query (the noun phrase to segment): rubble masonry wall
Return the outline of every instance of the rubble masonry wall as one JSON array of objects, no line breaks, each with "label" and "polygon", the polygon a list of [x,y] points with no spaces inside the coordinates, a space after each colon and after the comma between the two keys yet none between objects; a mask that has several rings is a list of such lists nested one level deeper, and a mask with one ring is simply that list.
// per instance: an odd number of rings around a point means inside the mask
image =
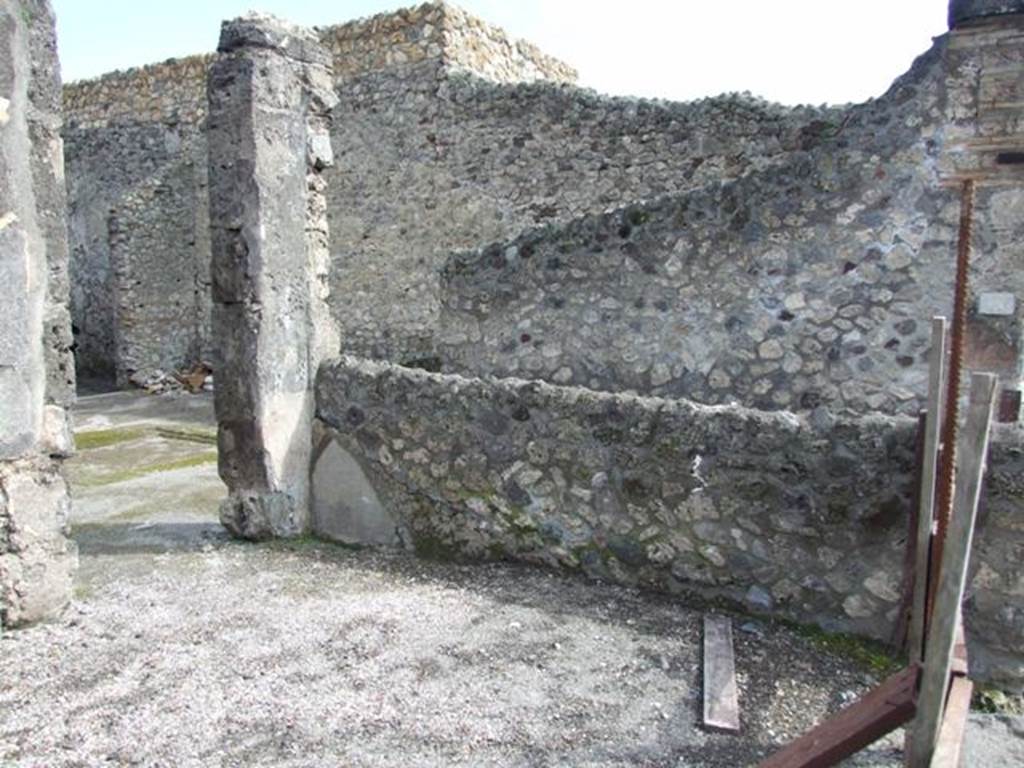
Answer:
[{"label": "rubble masonry wall", "polygon": [[77,549],[67,537],[70,499],[61,464],[73,449],[67,411],[74,398],[75,373],[70,353],[70,320],[68,310],[68,265],[61,137],[60,82],[52,9],[46,0],[1,0],[0,11],[0,175],[0,284],[5,294],[0,302],[0,571],[0,627],[18,626],[54,615],[71,599],[71,577],[77,565]]}]

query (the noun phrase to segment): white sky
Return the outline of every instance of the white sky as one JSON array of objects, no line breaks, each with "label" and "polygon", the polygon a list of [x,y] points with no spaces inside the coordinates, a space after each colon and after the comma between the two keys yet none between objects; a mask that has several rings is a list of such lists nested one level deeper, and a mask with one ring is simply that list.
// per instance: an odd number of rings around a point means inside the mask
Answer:
[{"label": "white sky", "polygon": [[[946,27],[947,0],[543,0],[459,0],[462,7],[561,58],[579,70],[582,84],[606,93],[686,100],[731,91],[746,91],[787,104],[861,101],[881,94]],[[65,81],[216,48],[219,21],[257,8],[306,25],[330,25],[412,3],[390,0],[182,0],[154,3],[143,0],[54,0]]]}]

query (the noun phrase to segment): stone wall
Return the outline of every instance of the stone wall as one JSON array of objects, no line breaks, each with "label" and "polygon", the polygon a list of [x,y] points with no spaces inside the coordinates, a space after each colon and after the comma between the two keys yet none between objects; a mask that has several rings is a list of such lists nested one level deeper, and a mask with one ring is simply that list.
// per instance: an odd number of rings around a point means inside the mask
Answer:
[{"label": "stone wall", "polygon": [[63,88],[63,107],[69,126],[79,129],[103,128],[115,123],[151,122],[156,123],[200,123],[206,112],[206,82],[208,69],[213,57],[210,53],[178,59],[170,59],[164,62],[112,73],[96,78],[70,83]]},{"label": "stone wall", "polygon": [[126,387],[132,376],[183,368],[209,358],[209,244],[205,122],[207,71],[213,56],[196,56],[113,73],[101,78],[69,84],[63,90],[72,282],[71,298],[77,368],[83,377],[109,379]]},{"label": "stone wall", "polygon": [[1024,177],[1012,178],[972,137],[1008,131],[1006,111],[1000,124],[985,109],[989,68],[1005,77],[999,54],[1020,36],[1018,26],[999,32],[960,34],[939,42],[883,98],[816,122],[780,160],[731,182],[722,172],[701,189],[529,231],[521,237],[448,258],[441,277],[442,320],[438,355],[447,371],[542,379],[599,389],[692,398],[705,403],[737,402],[762,409],[810,410],[824,404],[835,410],[913,414],[923,405],[930,316],[951,314],[960,189],[944,183],[965,173],[999,175],[1000,186],[985,186],[978,196],[968,365],[1002,375],[1004,389],[1017,391],[1021,378],[1022,307],[1013,297],[1024,297],[1024,221],[1013,213],[1024,207]]},{"label": "stone wall", "polygon": [[[74,285],[73,301],[77,362],[84,375],[114,378],[123,387],[136,372],[143,378],[157,369],[176,369],[209,360],[208,240],[204,216],[208,206],[206,183],[206,81],[213,56],[199,55],[136,68],[68,85],[64,90]],[[349,80],[385,69],[399,74],[415,63],[427,67],[435,84],[440,72],[468,72],[500,82],[545,80],[572,81],[577,77],[573,69],[452,6],[435,3],[320,30],[319,37],[329,50],[341,91]],[[339,213],[352,206],[346,199],[337,203]],[[390,274],[404,266],[396,262]]]},{"label": "stone wall", "polygon": [[1006,14],[1024,13],[1024,2],[1020,0],[951,0],[949,12],[949,24],[951,28],[961,23],[984,19],[991,16]]},{"label": "stone wall", "polygon": [[67,410],[74,397],[74,370],[70,355],[70,321],[68,311],[68,256],[61,138],[60,81],[52,10],[46,0],[0,0],[0,175],[0,316],[0,585],[0,627],[11,627],[48,617],[61,609],[71,597],[71,577],[77,563],[76,548],[67,538],[70,501],[60,462],[73,450]]},{"label": "stone wall", "polygon": [[333,139],[338,164],[329,184],[333,267],[331,278],[335,296],[344,285],[344,301],[333,302],[346,351],[371,357],[410,361],[435,356],[440,306],[439,271],[448,252],[511,236],[541,223],[566,221],[579,215],[739,176],[777,163],[829,124],[833,110],[788,109],[737,95],[684,104],[609,98],[568,86],[546,83],[499,85],[469,75],[445,74],[429,63],[355,78],[340,86]]},{"label": "stone wall", "polygon": [[[684,104],[605,98],[567,84],[572,70],[447,4],[430,4],[320,31],[334,64],[339,102],[331,135],[338,167],[328,172],[334,312],[347,353],[468,372],[525,373],[564,382],[773,407],[812,407],[821,401],[858,410],[913,411],[921,392],[920,361],[929,313],[947,310],[949,271],[932,269],[950,258],[956,195],[938,182],[1008,155],[1019,115],[994,105],[1015,103],[1014,24],[970,26],[941,41],[881,99],[850,109],[783,108],[736,95]],[[208,327],[204,106],[198,97],[210,58],[192,57],[70,86],[65,93],[78,362],[84,373],[114,375],[122,385],[137,371],[185,367],[208,357]],[[1019,183],[981,200],[979,240],[985,256],[978,294],[1005,292],[999,281],[1018,255],[1019,222],[1004,213],[1019,203]],[[618,229],[645,198],[667,211],[672,195],[679,206],[739,205],[739,212],[687,221],[691,232],[673,233],[671,222],[656,219],[594,261],[582,258],[590,227]],[[539,270],[474,271],[466,257],[439,279],[450,252],[496,242],[512,254],[525,230],[524,244],[562,253],[586,274],[571,279]],[[974,335],[981,356],[1009,382],[1020,377],[1020,301],[1009,314],[980,320]],[[570,350],[540,346],[536,334],[513,324],[559,322]],[[654,276],[625,253],[631,250],[665,266]],[[586,295],[622,307],[580,313]],[[706,349],[738,340],[718,365]],[[764,261],[767,272],[757,281],[739,266]],[[849,315],[824,318],[834,293]],[[612,321],[593,336],[595,313]],[[487,280],[497,280],[500,299],[488,296]],[[558,295],[563,283],[581,289],[571,297]],[[714,297],[722,306],[710,315],[701,308]],[[573,221],[620,207],[602,220]],[[641,333],[647,341],[617,360]],[[536,297],[542,310],[525,319]],[[861,382],[866,391],[842,394]]]},{"label": "stone wall", "polygon": [[[352,358],[325,364],[317,383],[317,404],[323,437],[314,471],[314,518],[317,531],[348,542],[370,534],[382,543],[391,538],[424,555],[468,560],[508,558],[580,570],[596,578],[731,600],[752,609],[888,640],[897,616],[912,478],[914,421],[876,416],[856,419],[807,418],[735,407],[706,407],[683,401],[596,392],[515,379],[465,379]],[[1019,563],[1024,543],[1019,524],[1024,440],[1017,429],[1002,428],[993,449],[985,515],[977,545],[967,618],[975,671],[980,675],[1024,682],[1024,614]]]},{"label": "stone wall", "polygon": [[321,42],[331,51],[335,78],[339,82],[372,72],[434,60],[447,68],[470,72],[494,82],[528,82],[539,80],[574,82],[577,78],[576,70],[544,53],[528,42],[510,39],[504,31],[470,15],[458,7],[440,1],[321,29]]}]

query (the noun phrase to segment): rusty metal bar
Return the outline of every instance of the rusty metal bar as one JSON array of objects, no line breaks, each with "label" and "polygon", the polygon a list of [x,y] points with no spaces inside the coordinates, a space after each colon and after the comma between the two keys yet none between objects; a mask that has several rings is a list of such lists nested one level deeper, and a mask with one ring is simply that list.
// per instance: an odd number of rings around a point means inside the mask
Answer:
[{"label": "rusty metal bar", "polygon": [[953,313],[944,420],[941,440],[943,448],[940,459],[936,509],[937,525],[932,554],[932,564],[936,571],[931,574],[926,623],[926,632],[934,604],[936,586],[939,581],[942,558],[953,502],[955,482],[956,445],[958,434],[959,404],[966,332],[970,258],[973,235],[973,219],[975,195],[974,180],[968,179],[963,182],[962,187]]}]

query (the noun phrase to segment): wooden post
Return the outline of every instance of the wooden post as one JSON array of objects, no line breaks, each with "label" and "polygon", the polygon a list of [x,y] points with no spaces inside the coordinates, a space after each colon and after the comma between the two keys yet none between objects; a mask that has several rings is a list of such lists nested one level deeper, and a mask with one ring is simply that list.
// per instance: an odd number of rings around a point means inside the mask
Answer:
[{"label": "wooden post", "polygon": [[996,377],[990,374],[973,374],[971,382],[970,400],[962,445],[959,446],[953,511],[942,559],[934,606],[927,633],[925,661],[917,712],[911,735],[908,765],[912,768],[928,768],[934,755],[945,708],[962,599],[966,583],[968,565],[984,471],[996,391]]},{"label": "wooden post", "polygon": [[941,316],[932,319],[932,344],[929,366],[929,383],[924,448],[923,452],[915,551],[914,577],[909,630],[909,659],[912,664],[922,660],[925,631],[925,619],[928,588],[929,557],[933,527],[940,430],[943,419],[942,389],[944,373],[947,336],[947,320]]}]

